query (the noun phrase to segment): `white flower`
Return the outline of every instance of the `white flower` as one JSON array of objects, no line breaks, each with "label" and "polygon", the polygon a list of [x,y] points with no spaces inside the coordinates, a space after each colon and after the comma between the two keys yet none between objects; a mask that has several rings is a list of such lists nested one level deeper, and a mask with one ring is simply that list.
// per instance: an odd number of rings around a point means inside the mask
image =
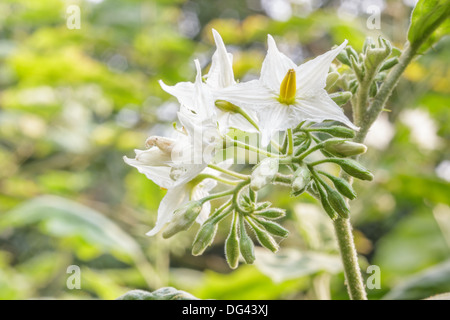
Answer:
[{"label": "white flower", "polygon": [[[206,83],[208,87],[212,92],[214,96],[221,95],[221,90],[228,87],[236,84],[232,64],[233,58],[232,54],[228,53],[226,49],[223,41],[220,35],[216,30],[212,29],[213,34],[217,49],[213,55],[210,69],[206,77]],[[257,130],[242,114],[225,110],[215,107],[215,111],[221,133],[226,133],[229,128],[235,128],[249,132],[257,132]],[[192,105],[192,92],[194,84],[190,82],[180,82],[173,86],[168,86],[161,81],[160,82],[161,87],[167,92],[177,98],[182,105]],[[256,113],[250,110],[246,114],[256,123]]]},{"label": "white flower", "polygon": [[[128,164],[135,167],[148,178],[161,187],[168,190],[159,207],[156,225],[147,235],[153,235],[160,231],[171,219],[174,211],[189,200],[197,200],[204,197],[217,184],[214,180],[206,179],[199,183],[194,180],[200,173],[211,170],[206,167],[212,160],[216,145],[220,139],[216,123],[216,115],[213,109],[213,100],[210,92],[202,82],[199,62],[195,61],[197,69],[197,77],[190,94],[190,105],[182,105],[178,115],[180,121],[183,126],[183,131],[177,131],[175,138],[151,137],[147,140],[148,150],[135,150],[136,156],[133,160],[124,156],[124,161]],[[209,203],[205,203],[197,220],[200,224],[209,216],[210,207]]]},{"label": "white flower", "polygon": [[267,145],[274,133],[294,127],[303,121],[321,122],[325,120],[333,120],[341,122],[352,128],[357,129],[345,115],[340,107],[330,98],[325,90],[326,80],[331,63],[342,49],[346,46],[347,40],[338,47],[323,54],[303,64],[298,66],[290,59],[279,51],[273,38],[269,34],[268,39],[268,52],[262,66],[260,79],[236,84],[223,89],[215,98],[228,101],[247,110],[253,110],[257,112],[262,136],[262,145]]}]

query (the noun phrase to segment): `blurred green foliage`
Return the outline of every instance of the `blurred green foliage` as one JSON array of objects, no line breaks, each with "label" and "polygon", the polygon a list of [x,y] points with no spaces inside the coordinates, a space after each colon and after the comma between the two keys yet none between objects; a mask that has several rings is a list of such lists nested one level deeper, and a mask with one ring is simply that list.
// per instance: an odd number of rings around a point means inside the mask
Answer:
[{"label": "blurred green foliage", "polygon": [[[268,32],[276,38],[282,50],[299,63],[323,52],[346,38],[355,49],[360,49],[366,36],[384,35],[400,48],[405,41],[411,8],[399,1],[384,1],[380,31],[367,29],[367,7],[359,4],[351,11],[344,1],[324,1],[319,8],[311,2],[284,1],[284,17],[266,1],[110,0],[98,1],[6,0],[0,3],[0,192],[0,299],[57,298],[61,299],[116,298],[132,289],[154,290],[171,285],[203,299],[348,299],[330,223],[313,199],[306,196],[292,198],[282,189],[266,189],[266,199],[289,210],[283,224],[293,232],[275,257],[259,249],[256,264],[229,271],[223,256],[224,230],[220,231],[215,244],[201,257],[190,256],[190,248],[195,229],[164,241],[158,237],[149,238],[144,235],[155,222],[157,209],[164,191],[122,161],[122,155],[132,156],[134,148],[143,148],[147,135],[163,133],[170,129],[177,107],[174,99],[160,89],[158,79],[170,84],[194,79],[193,58],[199,58],[206,72],[214,49],[210,28],[217,28],[233,55],[236,78],[245,80],[256,77],[265,54],[265,42]],[[356,240],[363,270],[370,264],[379,265],[381,272],[381,289],[369,289],[369,298],[419,299],[450,290],[448,271],[450,255],[450,143],[449,82],[450,42],[447,36],[425,55],[409,66],[402,81],[368,140],[369,151],[362,161],[375,173],[376,181],[356,183],[358,198],[351,203]],[[81,8],[81,28],[71,30],[66,26],[67,8],[72,3]],[[66,285],[68,265],[78,265],[81,269],[81,289],[69,290]]]}]

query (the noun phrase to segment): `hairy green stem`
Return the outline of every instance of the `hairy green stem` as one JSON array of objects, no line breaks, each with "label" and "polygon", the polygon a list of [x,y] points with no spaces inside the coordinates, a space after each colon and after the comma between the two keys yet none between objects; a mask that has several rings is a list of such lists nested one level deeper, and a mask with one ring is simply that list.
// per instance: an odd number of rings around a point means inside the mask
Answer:
[{"label": "hairy green stem", "polygon": [[293,141],[293,136],[292,129],[289,128],[287,131],[288,139],[288,148],[287,155],[292,155],[293,153],[293,146],[294,148]]},{"label": "hairy green stem", "polygon": [[366,300],[367,296],[365,291],[362,277],[358,262],[357,254],[354,242],[350,220],[339,217],[333,221],[335,231],[337,238],[344,269],[345,277],[350,299],[355,300]]},{"label": "hairy green stem", "polygon": [[280,158],[280,155],[269,152],[253,146],[231,138],[227,137],[230,140],[227,140],[234,144],[234,146],[240,147],[247,150],[255,152],[255,153],[264,155],[268,157]]},{"label": "hairy green stem", "polygon": [[[404,50],[399,59],[399,63],[392,68],[377,94],[368,107],[365,99],[358,100],[359,105],[354,108],[359,110],[354,119],[360,127],[360,131],[358,132],[353,140],[359,143],[363,143],[370,128],[377,118],[383,109],[388,99],[397,85],[400,78],[405,69],[415,56],[418,50],[422,44],[434,30],[433,28],[430,33],[412,46],[408,42]],[[354,300],[363,300],[367,299],[367,295],[365,291],[360,269],[358,264],[357,255],[352,233],[352,227],[349,219],[337,218],[333,223],[339,246],[343,263],[347,286],[350,298]],[[350,183],[352,183],[352,178],[346,174],[341,175]],[[314,164],[319,164],[320,161]]]},{"label": "hairy green stem", "polygon": [[215,165],[211,164],[209,164],[208,167],[226,174],[242,180],[245,180],[249,178],[249,176],[237,173],[233,171],[225,169]]}]

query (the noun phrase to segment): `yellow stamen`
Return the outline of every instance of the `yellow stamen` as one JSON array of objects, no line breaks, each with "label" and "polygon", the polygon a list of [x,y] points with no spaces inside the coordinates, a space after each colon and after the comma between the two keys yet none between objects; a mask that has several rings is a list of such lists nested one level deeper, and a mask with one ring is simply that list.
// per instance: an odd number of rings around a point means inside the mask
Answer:
[{"label": "yellow stamen", "polygon": [[294,69],[289,69],[280,86],[280,93],[279,100],[281,103],[288,104],[292,104],[295,102],[296,88],[296,74]]}]

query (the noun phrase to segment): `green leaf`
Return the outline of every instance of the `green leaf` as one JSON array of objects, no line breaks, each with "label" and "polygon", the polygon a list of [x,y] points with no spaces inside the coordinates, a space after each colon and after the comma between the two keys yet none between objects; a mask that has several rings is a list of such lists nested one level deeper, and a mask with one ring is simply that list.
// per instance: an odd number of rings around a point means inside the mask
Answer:
[{"label": "green leaf", "polygon": [[89,244],[92,248],[98,252],[108,252],[114,255],[121,260],[129,262],[133,260],[138,261],[142,259],[143,254],[138,244],[126,233],[113,222],[100,213],[90,208],[65,198],[54,196],[47,195],[37,197],[18,206],[3,215],[0,220],[0,230],[10,227],[18,228],[30,225],[36,225],[46,234],[61,238],[65,238],[80,239],[85,245]]},{"label": "green leaf", "polygon": [[420,51],[425,51],[434,43],[438,41],[441,37],[450,33],[450,22],[449,18],[450,14],[450,2],[447,0],[419,0],[414,9],[411,18],[411,24],[408,33],[408,39],[411,45],[414,46],[421,44],[425,37],[429,37],[421,46]]},{"label": "green leaf", "polygon": [[164,287],[152,292],[145,291],[141,290],[132,290],[117,298],[117,300],[201,300],[194,296],[189,293],[170,287]]},{"label": "green leaf", "polygon": [[386,300],[398,300],[419,299],[423,299],[432,295],[435,295],[439,293],[444,293],[450,291],[450,260],[447,261],[430,268],[413,276],[395,288],[382,298]]}]

